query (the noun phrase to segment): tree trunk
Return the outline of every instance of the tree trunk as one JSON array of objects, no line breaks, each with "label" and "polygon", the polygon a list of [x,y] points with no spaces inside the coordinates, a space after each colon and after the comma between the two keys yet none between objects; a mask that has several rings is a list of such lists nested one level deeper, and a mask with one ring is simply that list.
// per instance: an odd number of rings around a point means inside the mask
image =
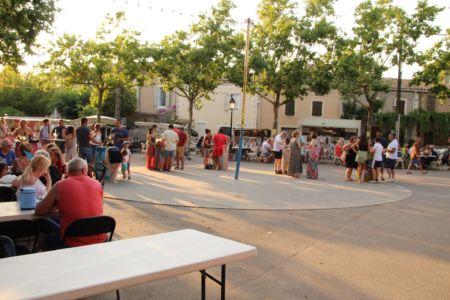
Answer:
[{"label": "tree trunk", "polygon": [[98,88],[98,94],[99,92],[98,99],[97,116],[97,122],[100,123],[101,121],[102,109],[103,99],[104,89],[100,88]]},{"label": "tree trunk", "polygon": [[121,88],[119,87],[117,87],[115,91],[115,117],[116,119],[120,119],[121,113]]},{"label": "tree trunk", "polygon": [[276,97],[275,101],[271,104],[273,104],[273,109],[274,117],[273,128],[277,134],[278,132],[278,118],[280,103],[280,93],[278,93],[277,92]]},{"label": "tree trunk", "polygon": [[369,133],[368,139],[369,138],[371,138],[372,130],[372,126],[374,110],[372,106],[370,105],[368,106],[367,121],[367,130]]},{"label": "tree trunk", "polygon": [[190,148],[191,134],[191,132],[193,117],[194,99],[188,99],[189,103],[189,117],[187,127],[187,135],[188,139],[187,143],[189,148]]}]

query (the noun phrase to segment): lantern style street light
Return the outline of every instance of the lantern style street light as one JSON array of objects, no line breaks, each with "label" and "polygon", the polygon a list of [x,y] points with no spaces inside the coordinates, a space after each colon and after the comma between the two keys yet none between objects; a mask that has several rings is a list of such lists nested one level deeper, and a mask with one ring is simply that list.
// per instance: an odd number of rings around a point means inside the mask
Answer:
[{"label": "lantern style street light", "polygon": [[235,109],[235,105],[236,103],[232,95],[231,98],[229,102],[229,108],[231,113],[230,128],[230,138],[232,141],[233,135],[233,110]]}]

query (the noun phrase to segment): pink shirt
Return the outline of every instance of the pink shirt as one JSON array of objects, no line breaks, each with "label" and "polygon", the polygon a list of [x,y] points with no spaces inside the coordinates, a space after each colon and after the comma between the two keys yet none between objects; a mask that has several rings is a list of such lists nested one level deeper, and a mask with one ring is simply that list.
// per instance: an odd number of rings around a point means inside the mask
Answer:
[{"label": "pink shirt", "polygon": [[[85,175],[80,175],[78,176],[71,176],[57,183],[57,207],[60,214],[61,238],[62,238],[67,227],[73,222],[78,219],[83,218],[103,215],[103,191],[99,182]],[[106,234],[88,237],[72,238],[65,239],[68,246],[80,246],[104,242],[106,238]]]}]

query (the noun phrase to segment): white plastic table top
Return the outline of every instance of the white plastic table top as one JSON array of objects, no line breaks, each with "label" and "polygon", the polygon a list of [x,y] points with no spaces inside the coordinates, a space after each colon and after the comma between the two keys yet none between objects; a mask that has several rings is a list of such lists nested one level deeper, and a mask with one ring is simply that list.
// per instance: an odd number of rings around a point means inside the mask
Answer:
[{"label": "white plastic table top", "polygon": [[105,292],[201,270],[256,256],[256,247],[190,229],[185,229],[172,232],[74,248],[1,259],[0,264],[0,299],[72,299],[85,297]]},{"label": "white plastic table top", "polygon": [[34,214],[34,210],[22,210],[21,211],[18,200],[13,202],[1,202],[0,205],[0,221],[6,221],[22,219],[31,219],[35,218]]}]

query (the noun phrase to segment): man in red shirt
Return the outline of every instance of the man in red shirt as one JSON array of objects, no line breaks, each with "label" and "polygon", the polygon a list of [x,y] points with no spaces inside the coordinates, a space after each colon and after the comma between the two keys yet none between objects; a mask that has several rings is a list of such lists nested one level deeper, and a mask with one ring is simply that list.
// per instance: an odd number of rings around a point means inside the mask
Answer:
[{"label": "man in red shirt", "polygon": [[[68,175],[69,177],[56,183],[50,190],[46,197],[36,206],[35,213],[38,216],[46,216],[59,211],[60,217],[60,223],[59,230],[47,234],[40,242],[44,249],[49,250],[57,249],[58,244],[62,247],[62,238],[67,227],[73,222],[78,219],[103,215],[103,191],[99,182],[87,176],[88,172],[87,162],[80,158],[75,158],[68,162]],[[102,235],[74,238],[67,238],[65,244],[68,246],[80,246],[104,242],[107,236],[103,234]]]},{"label": "man in red shirt", "polygon": [[180,160],[181,162],[181,170],[185,169],[184,168],[184,151],[186,143],[188,138],[186,133],[185,132],[184,127],[182,127],[175,130],[178,135],[179,140],[177,144],[176,152],[175,156],[176,160],[176,168],[174,169],[178,170],[180,165]]},{"label": "man in red shirt", "polygon": [[212,154],[213,162],[216,168],[217,169],[222,170],[224,161],[224,156],[223,158],[224,152],[224,148],[226,145],[228,141],[228,137],[223,133],[223,129],[221,128],[220,128],[218,133],[213,137],[214,149]]}]

